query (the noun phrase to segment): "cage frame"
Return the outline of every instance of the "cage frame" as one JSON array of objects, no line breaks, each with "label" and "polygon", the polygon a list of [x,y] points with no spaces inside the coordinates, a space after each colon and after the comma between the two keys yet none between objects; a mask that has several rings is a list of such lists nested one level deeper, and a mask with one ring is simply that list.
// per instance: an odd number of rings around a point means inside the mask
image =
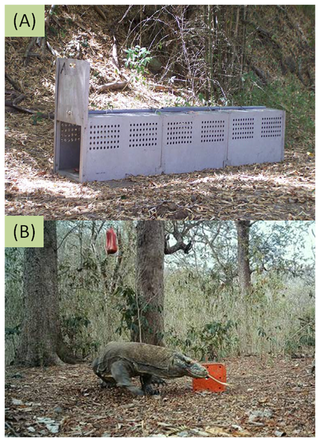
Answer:
[{"label": "cage frame", "polygon": [[285,127],[286,111],[257,106],[199,107],[164,107],[160,109],[139,109],[89,110],[89,97],[90,65],[88,61],[58,58],[56,64],[55,110],[54,135],[54,172],[61,174],[80,182],[122,179],[132,175],[155,175],[163,173],[186,173],[206,169],[218,169],[229,165],[234,166],[249,164],[282,161],[284,157]]}]

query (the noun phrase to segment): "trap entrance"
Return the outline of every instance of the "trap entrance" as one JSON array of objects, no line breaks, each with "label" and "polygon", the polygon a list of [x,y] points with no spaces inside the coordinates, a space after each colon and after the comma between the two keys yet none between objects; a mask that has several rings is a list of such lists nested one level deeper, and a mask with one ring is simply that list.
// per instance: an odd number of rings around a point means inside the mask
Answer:
[{"label": "trap entrance", "polygon": [[284,156],[285,112],[281,110],[269,109],[263,106],[247,107],[180,107],[174,108],[89,111],[88,106],[90,65],[87,61],[58,59],[56,75],[55,144],[55,171],[81,182],[85,181],[122,179],[131,175],[154,175],[162,173],[181,173],[212,168],[221,168],[227,165],[239,165],[282,161]]}]

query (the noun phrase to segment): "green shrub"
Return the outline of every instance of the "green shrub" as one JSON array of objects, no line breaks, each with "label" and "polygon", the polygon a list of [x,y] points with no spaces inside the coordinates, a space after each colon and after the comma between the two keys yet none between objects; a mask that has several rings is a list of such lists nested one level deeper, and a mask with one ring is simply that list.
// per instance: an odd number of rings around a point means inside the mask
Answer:
[{"label": "green shrub", "polygon": [[287,340],[285,344],[285,353],[292,354],[298,351],[303,351],[306,349],[311,348],[312,352],[315,347],[315,318],[314,311],[305,314],[305,316],[298,318],[299,322],[297,329],[291,335]]},{"label": "green shrub", "polygon": [[150,53],[147,49],[138,45],[137,44],[134,48],[130,48],[123,51],[126,53],[126,57],[125,66],[136,71],[139,74],[144,74],[145,71],[147,66],[151,60]]},{"label": "green shrub", "polygon": [[229,350],[236,342],[237,338],[233,335],[232,331],[237,325],[230,320],[224,322],[213,321],[204,325],[202,328],[198,328],[191,326],[187,329],[186,337],[182,339],[178,337],[173,328],[169,332],[167,336],[167,341],[170,346],[177,347],[187,354],[191,355],[200,360],[215,360],[225,356]]}]

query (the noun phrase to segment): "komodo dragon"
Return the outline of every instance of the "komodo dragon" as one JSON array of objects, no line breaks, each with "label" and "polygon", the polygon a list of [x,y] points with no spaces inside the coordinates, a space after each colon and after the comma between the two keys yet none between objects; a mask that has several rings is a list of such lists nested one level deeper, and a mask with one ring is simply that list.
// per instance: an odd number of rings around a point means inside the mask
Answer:
[{"label": "komodo dragon", "polygon": [[[102,379],[107,386],[116,386],[125,387],[134,394],[139,395],[147,395],[158,394],[158,390],[153,390],[152,384],[164,384],[162,377],[167,378],[176,378],[186,376],[194,378],[206,378],[208,375],[206,368],[181,353],[163,347],[141,343],[127,342],[110,342],[106,347],[101,356],[95,359],[92,365],[93,370],[98,377]],[[131,384],[131,377],[140,376],[141,389]]]}]

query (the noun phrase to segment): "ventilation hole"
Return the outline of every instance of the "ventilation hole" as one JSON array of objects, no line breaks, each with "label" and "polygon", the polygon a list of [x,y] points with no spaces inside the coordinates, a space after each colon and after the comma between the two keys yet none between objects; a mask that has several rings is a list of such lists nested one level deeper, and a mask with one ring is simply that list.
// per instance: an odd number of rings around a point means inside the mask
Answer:
[{"label": "ventilation hole", "polygon": [[281,137],[282,133],[282,118],[281,116],[279,117],[264,117],[262,118],[261,129],[261,138],[272,138]]},{"label": "ventilation hole", "polygon": [[225,121],[223,120],[214,120],[216,121],[209,120],[205,120],[201,122],[201,133],[200,137],[202,143],[213,142],[223,142],[225,139]]},{"label": "ventilation hole", "polygon": [[242,117],[244,118],[233,118],[232,121],[232,139],[234,140],[245,139],[252,139],[254,136],[254,126],[255,122],[253,116],[252,118],[246,117]]},{"label": "ventilation hole", "polygon": [[145,122],[143,123],[130,123],[129,136],[129,147],[134,148],[140,148],[151,147],[157,144],[158,140],[158,122]]},{"label": "ventilation hole", "polygon": [[166,129],[166,139],[167,145],[171,145],[190,144],[192,143],[193,129],[193,121],[181,121],[179,122],[168,122]]},{"label": "ventilation hole", "polygon": [[120,124],[113,124],[105,125],[107,124],[95,125],[91,124],[89,130],[89,139],[91,140],[89,150],[93,150],[118,149],[120,145]]},{"label": "ventilation hole", "polygon": [[80,142],[81,138],[81,127],[70,123],[61,122],[60,131],[60,137],[62,142],[67,143],[71,143]]}]

